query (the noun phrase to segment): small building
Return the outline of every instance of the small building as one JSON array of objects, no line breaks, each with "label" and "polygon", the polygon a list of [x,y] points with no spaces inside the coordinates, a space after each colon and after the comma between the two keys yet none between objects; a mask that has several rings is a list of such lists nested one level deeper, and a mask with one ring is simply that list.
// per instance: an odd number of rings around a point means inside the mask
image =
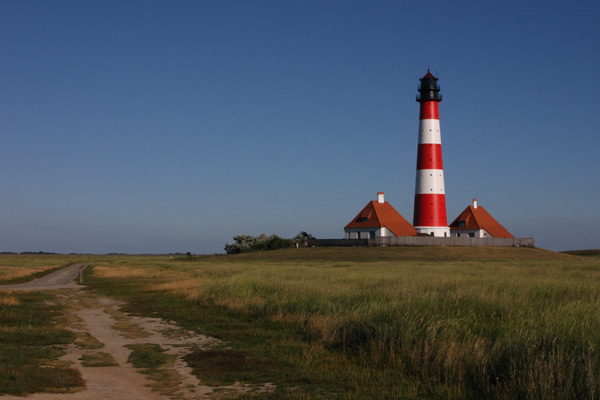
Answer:
[{"label": "small building", "polygon": [[403,236],[417,236],[415,228],[398,213],[388,202],[384,200],[384,192],[377,192],[377,201],[370,201],[349,224],[344,227],[345,234],[344,239],[366,239],[378,237]]},{"label": "small building", "polygon": [[499,223],[482,207],[477,205],[477,200],[473,198],[473,204],[468,206],[449,226],[450,228],[451,236],[458,237],[493,238],[514,238],[514,236],[510,233]]}]

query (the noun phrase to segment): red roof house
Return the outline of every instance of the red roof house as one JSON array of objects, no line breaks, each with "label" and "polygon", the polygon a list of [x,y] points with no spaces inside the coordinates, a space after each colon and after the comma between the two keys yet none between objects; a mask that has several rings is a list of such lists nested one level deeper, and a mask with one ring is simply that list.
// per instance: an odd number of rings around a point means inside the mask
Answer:
[{"label": "red roof house", "polygon": [[451,236],[466,237],[491,238],[515,238],[499,223],[482,207],[477,205],[477,200],[473,198],[473,205],[468,206],[449,226],[451,231]]},{"label": "red roof house", "polygon": [[378,192],[377,197],[377,201],[370,201],[349,224],[344,227],[345,235],[346,239],[360,239],[380,237],[399,236],[416,236],[417,232],[411,224],[402,217],[388,202],[384,200],[384,192]]}]

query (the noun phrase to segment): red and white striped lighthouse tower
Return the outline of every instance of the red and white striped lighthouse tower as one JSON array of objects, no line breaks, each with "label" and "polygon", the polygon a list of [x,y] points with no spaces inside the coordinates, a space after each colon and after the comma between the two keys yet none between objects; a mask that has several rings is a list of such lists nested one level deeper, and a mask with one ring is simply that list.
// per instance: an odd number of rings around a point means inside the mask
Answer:
[{"label": "red and white striped lighthouse tower", "polygon": [[420,79],[419,94],[416,99],[420,104],[419,138],[418,147],[415,198],[413,224],[418,233],[441,237],[450,236],[450,232],[447,221],[444,178],[442,158],[441,138],[438,103],[442,101],[442,97],[439,93],[440,88],[437,83],[438,79],[428,70],[427,74]]}]

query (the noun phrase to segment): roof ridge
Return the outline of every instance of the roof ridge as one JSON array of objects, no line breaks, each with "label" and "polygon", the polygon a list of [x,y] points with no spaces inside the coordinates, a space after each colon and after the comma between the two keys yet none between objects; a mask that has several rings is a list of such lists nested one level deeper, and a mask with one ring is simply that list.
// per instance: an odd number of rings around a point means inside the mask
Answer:
[{"label": "roof ridge", "polygon": [[384,225],[383,224],[380,219],[377,210],[377,204],[379,204],[377,201],[373,200],[371,200],[371,204],[373,207],[373,211],[376,222],[380,225]]},{"label": "roof ridge", "polygon": [[[479,228],[484,229],[482,225],[477,217],[477,212],[475,211],[476,209],[474,206],[470,205],[468,207],[474,219],[476,224]],[[488,213],[487,212],[482,206],[478,206],[478,208],[481,208],[484,212]]]}]

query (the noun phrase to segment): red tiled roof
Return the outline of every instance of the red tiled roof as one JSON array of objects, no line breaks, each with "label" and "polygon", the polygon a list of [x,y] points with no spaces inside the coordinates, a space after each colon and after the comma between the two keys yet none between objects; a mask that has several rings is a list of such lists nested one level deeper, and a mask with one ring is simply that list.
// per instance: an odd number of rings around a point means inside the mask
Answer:
[{"label": "red tiled roof", "polygon": [[[495,238],[513,238],[515,237],[511,234],[499,223],[481,206],[474,208],[471,204],[448,226],[453,230],[475,230],[482,229],[486,230],[489,234]],[[459,227],[459,221],[465,221],[466,225],[465,227]]]},{"label": "red tiled roof", "polygon": [[416,236],[417,233],[413,226],[407,221],[385,200],[383,204],[376,201],[370,201],[349,224],[344,227],[345,229],[352,228],[379,228],[384,227],[391,231],[395,236]]}]

